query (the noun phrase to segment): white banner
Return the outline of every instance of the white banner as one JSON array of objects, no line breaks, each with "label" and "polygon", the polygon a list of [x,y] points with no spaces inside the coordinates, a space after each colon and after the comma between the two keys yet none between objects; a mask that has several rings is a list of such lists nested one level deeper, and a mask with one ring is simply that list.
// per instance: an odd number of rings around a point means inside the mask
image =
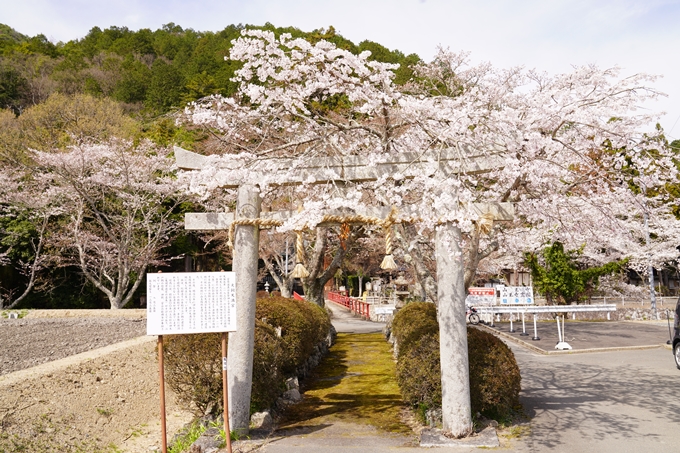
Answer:
[{"label": "white banner", "polygon": [[393,314],[395,310],[395,306],[391,305],[387,305],[389,306],[374,306],[374,314],[385,314],[389,315]]},{"label": "white banner", "polygon": [[147,335],[183,334],[236,331],[235,272],[195,272],[193,273],[161,273],[147,274]]},{"label": "white banner", "polygon": [[501,305],[526,305],[534,303],[533,292],[533,288],[530,286],[527,287],[523,286],[520,287],[506,286],[499,289]]}]

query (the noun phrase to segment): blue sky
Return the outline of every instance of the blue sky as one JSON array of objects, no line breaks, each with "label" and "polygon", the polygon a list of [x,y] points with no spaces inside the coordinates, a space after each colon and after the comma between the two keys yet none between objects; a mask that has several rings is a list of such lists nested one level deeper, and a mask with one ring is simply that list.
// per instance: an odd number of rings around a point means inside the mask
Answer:
[{"label": "blue sky", "polygon": [[202,31],[218,31],[230,24],[260,24],[270,22],[278,26],[295,26],[307,31],[333,25],[339,33],[356,42],[369,39],[407,53],[415,52],[426,60],[432,57],[438,45],[471,52],[471,59],[476,62],[489,61],[500,68],[520,65],[553,73],[569,71],[572,65],[596,64],[602,67],[621,66],[625,75],[642,72],[665,76],[653,85],[670,96],[657,103],[644,106],[650,110],[668,112],[660,122],[673,140],[680,137],[680,0],[481,0],[473,1],[451,0],[352,0],[332,1],[314,0],[196,0],[191,2],[175,0],[0,0],[0,21],[27,35],[44,34],[53,42],[81,38],[93,27],[126,26],[132,29],[147,28],[155,29],[169,22]]}]

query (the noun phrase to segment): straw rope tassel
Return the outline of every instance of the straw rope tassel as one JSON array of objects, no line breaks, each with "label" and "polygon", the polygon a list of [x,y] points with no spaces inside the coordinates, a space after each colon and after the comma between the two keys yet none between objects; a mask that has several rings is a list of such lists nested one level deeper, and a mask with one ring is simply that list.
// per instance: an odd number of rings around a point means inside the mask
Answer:
[{"label": "straw rope tassel", "polygon": [[296,231],[296,260],[297,262],[291,275],[294,278],[305,278],[309,276],[309,273],[306,269],[303,264],[304,256],[304,246],[302,238],[302,231]]},{"label": "straw rope tassel", "polygon": [[481,216],[477,221],[477,226],[480,232],[485,235],[489,235],[493,229],[494,219],[493,214],[488,213]]},{"label": "straw rope tassel", "polygon": [[385,231],[386,250],[386,254],[380,266],[382,270],[383,269],[388,270],[393,270],[398,268],[394,260],[392,253],[392,225],[394,224],[396,217],[396,209],[393,207],[390,213],[387,218],[383,220],[382,224]]}]

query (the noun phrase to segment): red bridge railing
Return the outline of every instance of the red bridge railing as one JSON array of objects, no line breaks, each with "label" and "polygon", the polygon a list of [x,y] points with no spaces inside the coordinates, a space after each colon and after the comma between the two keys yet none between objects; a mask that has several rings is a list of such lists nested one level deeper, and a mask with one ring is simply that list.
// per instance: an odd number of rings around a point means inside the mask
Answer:
[{"label": "red bridge railing", "polygon": [[370,318],[370,304],[358,299],[350,297],[338,292],[332,292],[328,291],[326,298],[331,301],[341,305],[356,313],[365,318]]}]

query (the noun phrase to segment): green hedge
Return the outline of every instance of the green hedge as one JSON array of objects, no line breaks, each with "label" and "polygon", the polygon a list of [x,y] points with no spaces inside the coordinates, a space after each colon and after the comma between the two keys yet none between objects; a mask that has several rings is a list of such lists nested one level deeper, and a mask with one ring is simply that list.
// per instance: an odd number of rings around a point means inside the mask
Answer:
[{"label": "green hedge", "polygon": [[313,352],[314,348],[327,336],[331,324],[327,313],[319,306],[310,302],[280,297],[270,297],[259,299],[256,308],[256,318],[275,328],[281,328],[281,339],[284,351],[284,363],[282,372],[287,375],[292,375],[298,367],[302,365]]},{"label": "green hedge", "polygon": [[[398,343],[399,353],[397,368],[397,377],[404,400],[413,406],[430,408],[441,407],[441,375],[439,347],[439,330],[434,303],[410,303],[396,314],[392,326],[392,331]],[[468,351],[470,378],[471,406],[473,413],[479,412],[487,417],[500,420],[510,417],[519,407],[519,396],[521,379],[520,372],[513,353],[504,343],[492,334],[473,327],[468,327]]]},{"label": "green hedge", "polygon": [[[251,411],[259,411],[271,407],[285,389],[285,379],[294,375],[298,366],[302,365],[313,352],[316,345],[326,338],[330,329],[330,320],[326,312],[316,304],[278,297],[257,298],[256,309],[255,336]],[[221,334],[167,335],[164,350],[166,381],[168,385],[177,395],[180,402],[187,408],[198,414],[222,412],[222,395]]]},{"label": "green hedge", "polygon": [[438,333],[439,329],[436,307],[433,303],[421,302],[413,302],[408,304],[400,310],[394,318],[392,324],[392,333],[395,337],[398,348],[398,357],[410,349],[412,345],[426,335]]}]

